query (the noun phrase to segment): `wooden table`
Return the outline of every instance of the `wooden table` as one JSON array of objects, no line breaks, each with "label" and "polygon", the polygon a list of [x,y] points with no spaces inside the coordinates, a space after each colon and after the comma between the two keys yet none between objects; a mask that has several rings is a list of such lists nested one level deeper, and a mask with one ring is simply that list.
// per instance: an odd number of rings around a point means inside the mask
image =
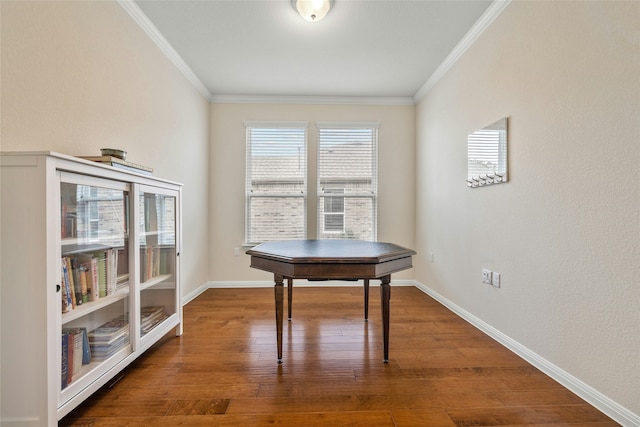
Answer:
[{"label": "wooden table", "polygon": [[286,278],[288,286],[288,316],[291,321],[293,279],[324,280],[351,280],[364,279],[364,317],[368,320],[368,306],[369,282],[372,278],[381,280],[381,300],[383,332],[384,363],[388,363],[390,279],[391,274],[412,267],[412,257],[417,252],[391,243],[361,241],[357,240],[292,240],[269,242],[258,245],[245,253],[251,255],[251,267],[274,273],[274,285],[276,313],[277,343],[277,361],[282,364],[283,302],[283,286]]}]

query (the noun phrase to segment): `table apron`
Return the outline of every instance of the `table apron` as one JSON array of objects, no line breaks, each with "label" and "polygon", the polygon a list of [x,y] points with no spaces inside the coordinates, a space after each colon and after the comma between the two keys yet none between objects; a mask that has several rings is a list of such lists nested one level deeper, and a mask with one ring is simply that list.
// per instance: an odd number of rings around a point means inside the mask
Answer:
[{"label": "table apron", "polygon": [[376,279],[412,267],[412,260],[411,256],[380,263],[348,263],[337,261],[335,263],[331,262],[313,263],[293,263],[252,256],[251,259],[251,267],[263,270],[289,278],[302,279]]}]

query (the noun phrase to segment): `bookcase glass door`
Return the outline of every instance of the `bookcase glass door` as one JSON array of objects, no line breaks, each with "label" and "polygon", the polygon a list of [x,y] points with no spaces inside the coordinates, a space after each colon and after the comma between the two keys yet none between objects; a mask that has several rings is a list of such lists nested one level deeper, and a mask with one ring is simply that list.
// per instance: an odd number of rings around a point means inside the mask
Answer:
[{"label": "bookcase glass door", "polygon": [[176,250],[176,208],[177,199],[175,195],[149,191],[144,187],[139,195],[140,254],[140,335],[142,339],[150,332],[167,318],[177,313]]},{"label": "bookcase glass door", "polygon": [[131,353],[129,317],[130,307],[129,254],[129,217],[130,189],[129,184],[103,180],[96,178],[71,174],[62,174],[60,187],[61,229],[61,371],[60,380],[61,398],[59,403],[63,403],[92,381],[88,373],[108,369]]}]

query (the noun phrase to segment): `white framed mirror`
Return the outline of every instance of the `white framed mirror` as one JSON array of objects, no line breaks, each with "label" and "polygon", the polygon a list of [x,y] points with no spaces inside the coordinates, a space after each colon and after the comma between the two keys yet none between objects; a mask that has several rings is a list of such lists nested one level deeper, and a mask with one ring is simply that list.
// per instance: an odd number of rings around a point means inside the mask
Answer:
[{"label": "white framed mirror", "polygon": [[468,164],[467,187],[474,188],[507,182],[508,178],[507,151],[507,130],[508,118],[504,117],[499,120],[473,133],[468,135],[467,141],[468,149]]}]

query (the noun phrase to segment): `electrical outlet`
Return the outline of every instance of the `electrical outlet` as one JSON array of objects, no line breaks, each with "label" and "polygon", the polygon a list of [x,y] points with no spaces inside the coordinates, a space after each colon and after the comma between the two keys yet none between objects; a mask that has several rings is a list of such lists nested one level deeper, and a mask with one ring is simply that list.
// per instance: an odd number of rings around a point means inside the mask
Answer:
[{"label": "electrical outlet", "polygon": [[240,249],[238,248],[234,248],[234,256],[239,256],[240,254]]},{"label": "electrical outlet", "polygon": [[496,272],[492,272],[491,282],[492,286],[499,288],[500,288],[501,283],[501,274]]},{"label": "electrical outlet", "polygon": [[490,285],[492,284],[492,271],[484,268],[482,270],[482,283]]}]

